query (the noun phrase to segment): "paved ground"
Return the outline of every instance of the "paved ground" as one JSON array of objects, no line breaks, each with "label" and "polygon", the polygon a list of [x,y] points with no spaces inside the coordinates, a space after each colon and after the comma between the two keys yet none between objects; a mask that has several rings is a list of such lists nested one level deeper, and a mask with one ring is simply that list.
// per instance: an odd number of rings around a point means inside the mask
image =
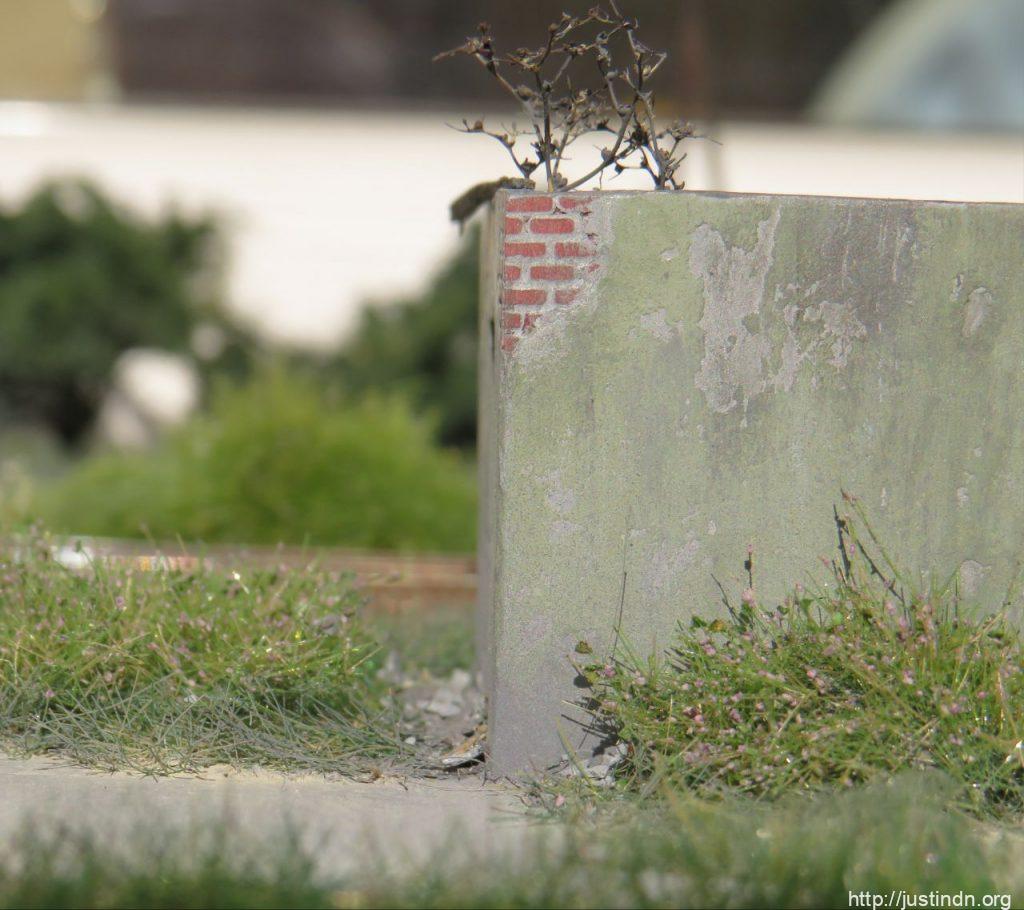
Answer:
[{"label": "paved ground", "polygon": [[372,783],[214,768],[202,777],[149,778],[129,773],[94,772],[45,759],[18,760],[0,757],[0,845],[29,818],[60,822],[78,830],[94,831],[107,843],[139,836],[140,829],[183,828],[226,822],[249,840],[278,837],[292,829],[316,858],[318,874],[331,875],[359,868],[367,860],[383,861],[397,868],[450,854],[466,855],[467,847],[483,851],[520,846],[535,828],[524,813],[524,806],[514,790],[475,779],[385,779]]}]

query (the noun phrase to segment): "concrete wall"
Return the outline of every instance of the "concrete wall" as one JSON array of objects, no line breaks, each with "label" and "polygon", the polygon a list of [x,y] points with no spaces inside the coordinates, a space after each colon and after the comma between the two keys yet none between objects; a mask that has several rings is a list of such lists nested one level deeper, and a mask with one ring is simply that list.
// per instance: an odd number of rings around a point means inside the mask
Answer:
[{"label": "concrete wall", "polygon": [[477,554],[477,613],[475,627],[475,648],[479,681],[486,692],[493,685],[494,657],[494,562],[496,518],[494,511],[497,501],[495,432],[497,423],[495,378],[498,355],[497,338],[499,271],[501,255],[499,231],[485,228],[481,237],[480,300],[478,335],[480,341],[478,363],[478,448],[489,455],[478,459],[479,504]]},{"label": "concrete wall", "polygon": [[[483,301],[483,390],[482,637],[490,707],[492,764],[500,774],[542,768],[582,744],[570,654],[580,638],[609,649],[619,617],[628,640],[641,652],[662,649],[679,619],[722,611],[717,578],[735,598],[745,586],[743,567],[748,544],[756,550],[756,585],[761,602],[772,602],[823,570],[817,558],[835,546],[831,510],[842,486],[861,498],[896,558],[912,572],[960,572],[961,588],[982,606],[999,605],[1024,546],[1024,206],[779,196],[624,192],[561,196],[500,193],[492,216]],[[562,243],[584,244],[578,258]]]}]

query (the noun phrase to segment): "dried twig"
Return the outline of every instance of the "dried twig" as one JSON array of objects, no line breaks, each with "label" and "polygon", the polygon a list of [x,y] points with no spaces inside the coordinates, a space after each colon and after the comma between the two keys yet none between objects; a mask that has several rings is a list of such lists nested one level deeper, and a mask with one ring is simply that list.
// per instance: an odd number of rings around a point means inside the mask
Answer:
[{"label": "dried twig", "polygon": [[[523,48],[502,54],[496,52],[489,24],[480,23],[477,34],[462,45],[436,56],[434,61],[459,56],[473,57],[519,105],[529,119],[529,129],[508,128],[489,130],[483,120],[463,121],[460,131],[490,136],[505,148],[524,179],[530,179],[540,168],[548,191],[577,188],[610,168],[616,175],[628,169],[646,170],[657,188],[681,189],[684,183],[677,173],[686,154],[679,151],[682,141],[695,135],[691,126],[678,121],[660,130],[656,124],[651,79],[667,58],[667,52],[650,49],[636,36],[637,20],[622,14],[613,0],[607,9],[597,5],[581,16],[566,14],[549,26],[546,43],[535,49]],[[568,148],[584,135],[604,133],[613,138],[601,150],[601,163],[571,182],[562,172]],[[596,87],[578,88],[581,73],[596,78]],[[519,139],[529,136],[529,152],[521,152]]]}]

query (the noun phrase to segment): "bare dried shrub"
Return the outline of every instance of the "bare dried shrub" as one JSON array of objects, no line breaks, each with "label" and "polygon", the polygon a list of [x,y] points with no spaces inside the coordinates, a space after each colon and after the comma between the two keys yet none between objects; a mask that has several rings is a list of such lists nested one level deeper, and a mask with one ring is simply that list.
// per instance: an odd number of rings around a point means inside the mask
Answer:
[{"label": "bare dried shrub", "polygon": [[[681,189],[684,183],[677,175],[685,154],[680,152],[681,143],[694,135],[691,125],[678,121],[659,129],[656,124],[651,80],[667,58],[667,52],[654,50],[638,40],[636,19],[622,14],[614,2],[608,7],[595,6],[582,16],[565,14],[549,26],[546,43],[536,49],[522,48],[501,55],[495,48],[489,24],[480,23],[477,34],[462,45],[437,56],[434,61],[459,56],[473,57],[520,106],[528,117],[529,127],[505,126],[497,130],[488,128],[482,120],[462,122],[461,131],[491,136],[507,150],[522,177],[528,179],[541,169],[548,191],[574,189],[609,170],[617,175],[628,169],[647,171],[658,189]],[[569,147],[583,136],[598,133],[612,137],[601,150],[601,163],[570,183],[562,171]],[[531,136],[527,153],[520,151],[518,140],[523,136]]]}]

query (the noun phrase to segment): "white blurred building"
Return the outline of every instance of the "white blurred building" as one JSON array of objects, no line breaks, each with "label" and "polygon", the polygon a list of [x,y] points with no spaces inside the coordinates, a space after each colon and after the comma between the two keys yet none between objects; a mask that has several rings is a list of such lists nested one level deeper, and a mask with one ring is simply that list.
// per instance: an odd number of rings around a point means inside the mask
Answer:
[{"label": "white blurred building", "polygon": [[[280,112],[257,110],[8,102],[0,106],[0,202],[14,201],[48,178],[82,176],[94,179],[124,203],[151,212],[170,206],[221,214],[229,238],[228,296],[239,314],[274,338],[292,344],[324,349],[337,342],[366,301],[387,299],[419,289],[454,245],[457,234],[446,215],[449,201],[473,183],[511,173],[504,150],[486,137],[462,135],[445,125],[460,118],[432,113]],[[685,172],[690,189],[1024,202],[1024,138],[1017,134],[990,135],[869,132],[843,127],[788,126],[724,123],[704,128],[716,142],[693,140]],[[571,168],[581,173],[598,154],[584,145],[578,152]],[[644,186],[642,175],[628,173],[606,187]]]},{"label": "white blurred building", "polygon": [[[338,343],[363,304],[417,291],[453,246],[457,233],[446,217],[449,201],[473,183],[513,173],[503,149],[485,137],[463,135],[445,125],[480,113],[474,109],[444,114],[411,110],[382,112],[119,105],[95,101],[117,97],[104,21],[115,4],[107,0],[0,0],[0,83],[8,97],[80,99],[61,104],[38,101],[0,102],[0,204],[13,202],[49,178],[89,177],[126,204],[151,213],[170,206],[221,215],[228,240],[227,298],[246,321],[284,343],[323,349]],[[1024,202],[1024,136],[1004,130],[1024,121],[1024,0],[899,0],[886,8],[832,71],[810,111],[820,125],[707,124],[704,131],[715,141],[692,141],[685,176],[691,189]],[[362,63],[351,35],[379,43],[375,54],[395,51],[379,24],[365,34],[354,27],[366,17],[352,3],[336,27],[338,65]],[[167,14],[180,24],[199,7],[174,0],[147,0],[147,28],[168,27]],[[581,142],[569,170],[582,173],[598,160],[598,151]],[[629,171],[607,187],[643,186],[643,176]],[[940,128],[941,132],[909,132],[907,126]]]}]

